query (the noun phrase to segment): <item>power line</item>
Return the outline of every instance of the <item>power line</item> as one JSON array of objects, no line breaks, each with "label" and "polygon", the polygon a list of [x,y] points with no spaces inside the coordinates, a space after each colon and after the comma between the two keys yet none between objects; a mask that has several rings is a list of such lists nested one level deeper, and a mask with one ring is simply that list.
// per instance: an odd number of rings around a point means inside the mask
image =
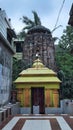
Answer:
[{"label": "power line", "polygon": [[[66,0],[63,0],[62,4],[59,11],[58,15],[54,28],[52,32],[57,28],[57,24],[59,20],[60,15],[64,5],[65,1]],[[60,26],[61,26],[61,25],[60,24]]]}]

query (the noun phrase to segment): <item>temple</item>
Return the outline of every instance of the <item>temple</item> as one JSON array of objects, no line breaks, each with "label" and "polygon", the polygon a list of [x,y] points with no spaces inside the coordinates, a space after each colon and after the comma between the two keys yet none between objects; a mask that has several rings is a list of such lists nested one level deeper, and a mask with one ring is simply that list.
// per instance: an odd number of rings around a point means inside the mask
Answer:
[{"label": "temple", "polygon": [[40,55],[40,59],[41,59],[45,66],[55,71],[56,71],[55,55],[55,51],[54,38],[52,36],[51,31],[47,28],[43,27],[45,26],[38,25],[36,26],[35,26],[28,30],[27,34],[24,40],[23,49],[22,58],[25,63],[29,66],[31,67],[32,64],[35,59],[36,52],[37,53]]},{"label": "temple", "polygon": [[32,66],[32,67],[22,71],[19,75],[19,76],[14,82],[16,86],[17,92],[17,99],[20,103],[21,107],[23,107],[27,114],[28,113],[37,113],[42,114],[46,113],[46,108],[53,107],[59,107],[59,96],[60,82],[61,82],[58,78],[55,72],[52,70],[44,66],[44,65],[38,57],[34,62]]}]

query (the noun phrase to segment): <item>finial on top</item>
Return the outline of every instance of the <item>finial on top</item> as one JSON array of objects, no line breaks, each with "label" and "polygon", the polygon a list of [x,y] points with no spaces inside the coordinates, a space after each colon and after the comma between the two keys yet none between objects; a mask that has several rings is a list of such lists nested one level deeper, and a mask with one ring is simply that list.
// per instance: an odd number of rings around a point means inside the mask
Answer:
[{"label": "finial on top", "polygon": [[36,53],[36,58],[39,58],[39,55],[40,54]]}]

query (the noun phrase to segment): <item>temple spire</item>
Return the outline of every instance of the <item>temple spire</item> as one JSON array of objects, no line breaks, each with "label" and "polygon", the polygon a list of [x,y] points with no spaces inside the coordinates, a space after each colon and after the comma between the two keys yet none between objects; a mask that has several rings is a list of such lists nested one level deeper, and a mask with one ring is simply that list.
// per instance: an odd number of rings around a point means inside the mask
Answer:
[{"label": "temple spire", "polygon": [[36,56],[36,60],[34,62],[32,66],[34,68],[44,68],[45,67],[41,60],[39,59],[39,55],[37,54]]}]

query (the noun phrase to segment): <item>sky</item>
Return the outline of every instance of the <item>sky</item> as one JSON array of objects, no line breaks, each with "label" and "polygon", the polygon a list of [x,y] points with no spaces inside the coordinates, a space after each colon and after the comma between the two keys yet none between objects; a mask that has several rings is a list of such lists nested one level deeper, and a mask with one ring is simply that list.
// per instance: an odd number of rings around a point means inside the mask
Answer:
[{"label": "sky", "polygon": [[62,36],[63,32],[63,31],[66,27],[68,25],[69,15],[69,14],[73,0],[4,0],[0,0],[0,8],[2,8],[2,10],[5,10],[8,17],[9,18],[11,18],[11,23],[13,28],[15,29],[16,33],[20,32],[25,25],[24,25],[20,19],[21,18],[24,16],[26,16],[33,20],[33,16],[32,11],[36,11],[41,20],[43,26],[47,27],[51,31],[53,30],[56,23],[57,19],[61,6],[63,2],[64,1],[64,4],[60,14],[59,19],[57,25],[57,26],[62,25],[62,26],[55,30],[52,34],[53,37],[57,37],[60,38]]}]

